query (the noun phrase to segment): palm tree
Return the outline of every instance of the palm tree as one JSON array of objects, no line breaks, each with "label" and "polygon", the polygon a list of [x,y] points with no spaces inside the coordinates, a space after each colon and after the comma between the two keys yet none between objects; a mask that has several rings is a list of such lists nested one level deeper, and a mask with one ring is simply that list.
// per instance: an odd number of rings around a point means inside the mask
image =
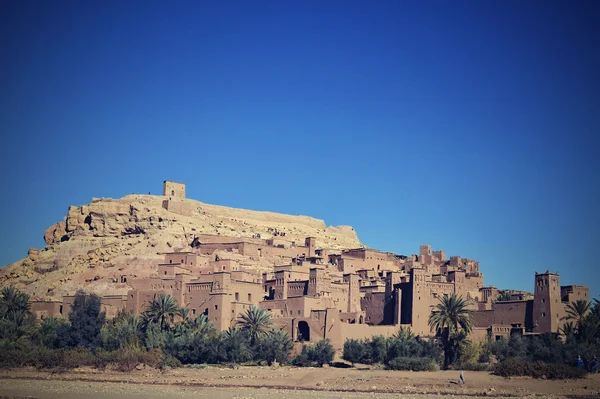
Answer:
[{"label": "palm tree", "polygon": [[575,333],[576,328],[575,327],[574,322],[570,321],[564,324],[560,329],[559,327],[559,332],[565,336],[566,337],[573,336]]},{"label": "palm tree", "polygon": [[458,338],[462,333],[465,337],[471,332],[472,326],[472,322],[470,318],[471,311],[467,309],[468,303],[462,298],[453,293],[451,296],[445,296],[440,297],[440,301],[431,313],[428,320],[429,326],[433,328],[440,339],[444,350],[444,362],[446,367],[451,363],[454,357],[455,341],[462,341]]},{"label": "palm tree", "polygon": [[240,329],[248,333],[250,337],[253,346],[257,339],[268,332],[272,324],[271,313],[261,308],[252,305],[245,313],[240,314],[240,320],[237,321],[236,325],[240,327]]},{"label": "palm tree", "polygon": [[156,295],[155,295],[148,309],[143,314],[144,319],[148,322],[158,323],[162,330],[168,330],[176,317],[179,313],[179,308],[176,300],[169,295],[165,294],[160,294],[157,299]]},{"label": "palm tree", "polygon": [[208,317],[204,314],[200,314],[194,319],[189,322],[189,327],[196,333],[204,335],[209,335],[215,333],[216,329],[212,321],[210,321]]},{"label": "palm tree", "polygon": [[591,302],[583,300],[577,300],[577,301],[569,303],[566,308],[567,317],[563,318],[569,321],[573,321],[575,324],[576,330],[578,334],[581,334],[586,317],[591,307]]},{"label": "palm tree", "polygon": [[439,333],[446,329],[447,329],[452,333],[458,332],[460,329],[464,330],[467,334],[471,332],[472,326],[471,315],[471,311],[467,309],[468,304],[462,297],[458,297],[454,292],[451,296],[445,296],[440,297],[440,303],[437,304],[431,313],[429,319],[429,325],[435,329]]},{"label": "palm tree", "polygon": [[596,317],[600,317],[600,300],[596,299],[594,299],[594,303],[590,310],[591,314]]},{"label": "palm tree", "polygon": [[187,319],[190,312],[190,309],[186,307],[182,307],[178,309],[178,314],[182,319],[184,321]]},{"label": "palm tree", "polygon": [[415,337],[410,327],[406,326],[400,326],[400,327],[397,333],[393,335],[394,338],[399,340],[402,341],[408,341],[414,338]]},{"label": "palm tree", "polygon": [[4,318],[12,319],[19,315],[26,315],[29,311],[29,295],[20,291],[13,286],[2,288],[0,300],[0,319],[6,319]]}]

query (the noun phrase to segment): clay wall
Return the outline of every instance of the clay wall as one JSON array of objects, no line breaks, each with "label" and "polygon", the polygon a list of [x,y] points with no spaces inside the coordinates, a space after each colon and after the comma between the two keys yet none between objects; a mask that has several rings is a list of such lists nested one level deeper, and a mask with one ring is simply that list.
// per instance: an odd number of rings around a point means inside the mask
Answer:
[{"label": "clay wall", "polygon": [[492,287],[484,287],[480,288],[480,301],[483,302],[488,302],[488,300],[494,300],[498,297],[499,293],[498,289],[496,287],[490,286]]},{"label": "clay wall", "polygon": [[234,296],[233,299],[235,302],[239,302],[244,303],[250,305],[258,305],[263,299],[263,293],[262,289],[261,284],[252,282],[231,280],[231,290]]},{"label": "clay wall", "polygon": [[308,281],[292,281],[288,282],[288,298],[307,295],[308,291]]},{"label": "clay wall", "polygon": [[381,292],[379,293],[365,293],[364,297],[360,298],[361,309],[365,314],[365,323],[376,325],[384,323],[385,296],[385,292]]},{"label": "clay wall", "polygon": [[111,296],[107,296],[101,297],[101,311],[106,313],[106,319],[115,317],[118,312],[122,309],[126,308],[127,296],[121,295],[115,295]]},{"label": "clay wall", "polygon": [[346,339],[368,339],[374,336],[379,336],[390,337],[398,333],[399,327],[398,325],[389,325],[381,326],[361,324],[355,324],[341,323],[341,342],[337,342],[333,345],[338,349],[342,348]]},{"label": "clay wall", "polygon": [[175,199],[167,199],[162,201],[162,206],[165,210],[184,216],[193,216],[196,210],[196,205],[192,202],[183,201]]},{"label": "clay wall", "polygon": [[140,314],[144,311],[154,298],[162,293],[172,295],[172,290],[154,290],[156,289],[146,290],[139,289],[137,290],[130,290],[127,295],[126,308],[127,310],[136,314]]},{"label": "clay wall", "polygon": [[184,292],[184,303],[190,310],[191,317],[195,317],[203,313],[208,314],[214,306],[211,295],[212,287],[212,282],[191,282],[186,285]]},{"label": "clay wall", "polygon": [[478,327],[474,327],[469,335],[469,340],[470,340],[474,343],[479,343],[484,342],[488,339],[489,335],[487,326],[486,328]]},{"label": "clay wall", "polygon": [[56,301],[30,301],[30,310],[37,318],[43,319],[52,316],[58,318],[65,318],[69,315],[63,311],[63,306],[62,302]]},{"label": "clay wall", "polygon": [[128,280],[128,285],[134,290],[150,290],[171,291],[175,286],[175,280],[172,278],[165,278],[156,277],[152,278],[140,278],[132,279]]},{"label": "clay wall", "polygon": [[433,251],[432,255],[435,258],[439,261],[444,262],[447,260],[445,251],[441,251],[441,250],[439,251]]},{"label": "clay wall", "polygon": [[312,311],[322,309],[326,309],[332,302],[330,298],[293,297],[286,300],[273,300],[263,301],[259,304],[262,308],[266,309],[272,313],[274,318],[297,317],[310,317]]},{"label": "clay wall", "polygon": [[453,267],[458,267],[462,266],[461,256],[451,256],[450,259],[450,263],[449,265]]},{"label": "clay wall", "polygon": [[208,255],[212,255],[216,251],[225,251],[239,254],[243,254],[243,247],[244,243],[240,242],[234,243],[202,243],[198,249],[197,248],[198,253]]},{"label": "clay wall", "polygon": [[177,274],[189,274],[188,270],[173,264],[159,264],[158,267],[158,273],[159,277],[163,278],[168,277],[174,278]]},{"label": "clay wall", "polygon": [[174,253],[166,253],[164,256],[164,264],[181,264],[181,267],[205,267],[209,265],[209,262],[212,258],[208,256],[202,256],[192,252],[178,252]]},{"label": "clay wall", "polygon": [[589,287],[585,286],[570,285],[568,286],[560,286],[561,296],[561,301],[563,302],[570,303],[575,302],[579,300],[589,301]]},{"label": "clay wall", "polygon": [[527,320],[529,315],[528,308],[529,308],[528,301],[505,301],[501,302],[498,302],[493,306],[494,324],[501,325],[506,325],[519,324],[523,326],[529,325]]}]

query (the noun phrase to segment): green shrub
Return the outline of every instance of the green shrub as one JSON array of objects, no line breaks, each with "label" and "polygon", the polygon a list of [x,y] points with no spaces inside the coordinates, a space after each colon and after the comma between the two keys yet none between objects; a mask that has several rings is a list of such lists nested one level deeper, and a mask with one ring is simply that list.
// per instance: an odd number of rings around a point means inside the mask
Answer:
[{"label": "green shrub", "polygon": [[63,352],[61,362],[59,367],[69,369],[85,366],[92,366],[94,363],[94,356],[92,352],[86,348],[80,347],[72,350],[68,350]]},{"label": "green shrub", "polygon": [[277,361],[281,364],[286,364],[289,360],[290,353],[293,348],[293,342],[285,331],[276,331],[272,333],[264,335],[258,339],[254,352],[255,352],[254,357],[256,361],[266,361],[269,365],[276,361]]},{"label": "green shrub", "polygon": [[471,362],[466,362],[468,363],[459,363],[454,367],[456,370],[477,371],[489,371],[493,368],[492,367],[491,365],[487,363]]},{"label": "green shrub", "polygon": [[575,379],[584,378],[586,374],[585,370],[580,369],[562,364],[550,364],[539,361],[531,362],[518,359],[509,358],[500,363],[496,364],[494,368],[494,374],[504,377],[519,376],[528,376],[539,379]]},{"label": "green shrub", "polygon": [[315,345],[305,344],[302,349],[301,353],[292,359],[292,364],[302,367],[318,366],[320,367],[333,361],[335,354],[335,350],[328,339],[323,339],[325,340],[318,341]]},{"label": "green shrub", "polygon": [[371,363],[370,354],[371,353],[367,353],[367,348],[364,342],[359,340],[349,339],[345,341],[343,349],[343,359],[352,363]]},{"label": "green shrub", "polygon": [[387,368],[391,370],[399,370],[422,371],[434,371],[439,370],[439,365],[433,360],[429,358],[417,357],[398,357],[388,361]]},{"label": "green shrub", "polygon": [[182,366],[182,363],[177,359],[169,354],[164,354],[161,359],[159,363],[159,366],[161,370],[168,369],[178,368]]}]

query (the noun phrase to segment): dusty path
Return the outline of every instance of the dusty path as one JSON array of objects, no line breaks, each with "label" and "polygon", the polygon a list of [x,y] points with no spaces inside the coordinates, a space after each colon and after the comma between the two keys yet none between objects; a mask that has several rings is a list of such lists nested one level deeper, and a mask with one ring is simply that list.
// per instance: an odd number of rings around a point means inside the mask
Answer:
[{"label": "dusty path", "polygon": [[189,398],[199,396],[221,398],[262,398],[284,395],[290,398],[314,397],[333,398],[357,398],[361,397],[390,398],[401,394],[403,398],[423,398],[435,396],[479,398],[490,397],[600,398],[600,375],[588,376],[585,380],[562,381],[546,381],[524,378],[506,379],[483,372],[466,372],[467,385],[457,385],[458,372],[449,371],[427,372],[418,373],[394,371],[327,368],[255,367],[241,367],[237,369],[210,367],[203,369],[182,368],[163,372],[147,368],[129,373],[124,373],[83,368],[64,373],[41,372],[34,369],[0,370],[0,397],[21,398],[138,398]]}]

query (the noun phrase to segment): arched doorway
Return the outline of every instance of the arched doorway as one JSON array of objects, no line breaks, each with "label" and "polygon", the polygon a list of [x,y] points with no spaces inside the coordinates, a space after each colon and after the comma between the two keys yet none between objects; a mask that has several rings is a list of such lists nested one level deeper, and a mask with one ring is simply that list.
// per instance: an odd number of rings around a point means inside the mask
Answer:
[{"label": "arched doorway", "polygon": [[300,321],[298,324],[298,334],[297,338],[299,342],[306,341],[310,341],[310,329],[307,322],[305,321]]}]

